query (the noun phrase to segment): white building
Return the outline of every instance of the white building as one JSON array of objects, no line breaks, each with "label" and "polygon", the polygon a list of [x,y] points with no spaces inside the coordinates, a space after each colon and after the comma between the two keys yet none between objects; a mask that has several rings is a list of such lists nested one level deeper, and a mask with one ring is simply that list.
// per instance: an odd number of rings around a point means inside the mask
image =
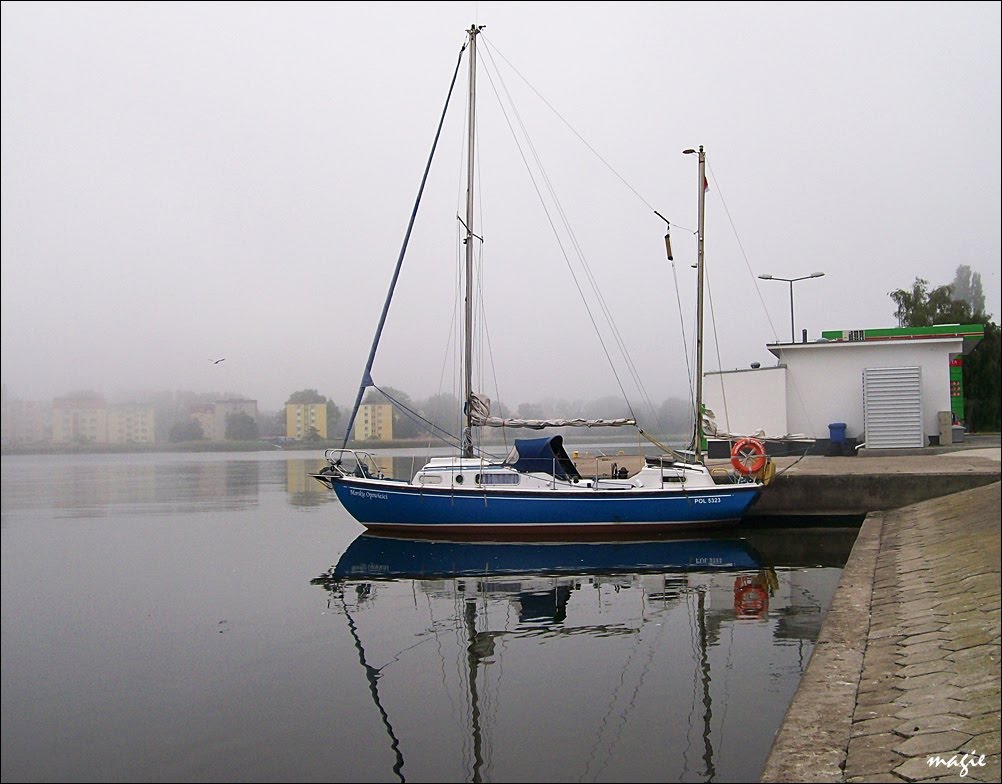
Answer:
[{"label": "white building", "polygon": [[845,438],[858,443],[867,442],[868,449],[925,446],[947,436],[942,432],[944,413],[948,424],[963,417],[962,356],[970,352],[984,336],[982,325],[942,325],[933,327],[827,332],[817,342],[770,344],[767,349],[778,358],[776,366],[704,374],[704,402],[713,411],[718,431],[740,435],[760,434],[771,439],[803,437],[827,441],[834,432],[830,425],[843,423]]}]

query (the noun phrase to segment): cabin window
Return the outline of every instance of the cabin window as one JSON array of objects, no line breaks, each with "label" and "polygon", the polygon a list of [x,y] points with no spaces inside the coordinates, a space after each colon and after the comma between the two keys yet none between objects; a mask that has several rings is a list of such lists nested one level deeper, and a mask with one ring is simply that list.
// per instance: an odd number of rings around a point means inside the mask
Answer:
[{"label": "cabin window", "polygon": [[477,483],[485,485],[515,485],[520,483],[520,476],[515,473],[488,473],[477,476]]},{"label": "cabin window", "polygon": [[442,477],[434,475],[421,475],[417,478],[420,484],[442,484]]},{"label": "cabin window", "polygon": [[456,484],[462,484],[464,480],[464,479],[463,475],[455,475],[454,480]]}]

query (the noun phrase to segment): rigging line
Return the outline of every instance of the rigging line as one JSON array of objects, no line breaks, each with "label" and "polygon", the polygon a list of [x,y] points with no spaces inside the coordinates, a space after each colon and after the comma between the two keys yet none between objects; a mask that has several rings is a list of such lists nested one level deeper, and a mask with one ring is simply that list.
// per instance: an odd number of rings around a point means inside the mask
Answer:
[{"label": "rigging line", "polygon": [[365,389],[371,385],[371,372],[379,340],[383,330],[395,287],[398,280],[417,214],[439,140],[462,60],[462,56],[467,46],[465,41],[460,50],[455,68],[429,156],[423,173],[415,202],[411,214],[386,297],[354,404],[347,426],[342,448],[347,446]]},{"label": "rigging line", "polygon": [[427,603],[429,616],[431,620],[432,628],[440,661],[440,671],[442,687],[450,704],[450,716],[462,731],[463,726],[459,718],[459,711],[451,691],[448,680],[446,668],[446,659],[439,633],[440,628],[444,625],[435,620],[432,598],[428,591],[422,591]]},{"label": "rigging line", "polygon": [[387,714],[379,698],[378,681],[380,670],[368,664],[357,628],[351,615],[342,589],[340,596],[344,612],[348,622],[350,632],[355,642],[355,646],[358,652],[360,662],[365,672],[370,691],[390,740],[395,759],[393,770],[401,782],[405,782],[405,778],[402,772],[404,762],[398,738],[396,736]]},{"label": "rigging line", "polygon": [[[495,399],[501,405],[500,389],[488,324],[486,309],[486,299],[483,295],[486,273],[484,241],[482,239],[479,248],[478,309],[478,332],[482,335],[480,343],[486,348],[479,353],[480,366],[479,375],[482,384],[487,377],[484,367],[485,360],[489,365],[491,372],[489,377],[493,380]],[[484,180],[482,176],[477,179],[477,186],[481,193],[481,197],[478,201],[478,209],[480,213],[481,233],[483,233],[484,220],[483,211],[482,184]],[[506,453],[508,450],[507,433],[502,427],[502,438]],[[477,144],[477,161],[478,173],[480,168],[480,150],[483,145]],[[482,448],[483,429],[480,428],[478,437]]]},{"label": "rigging line", "polygon": [[[720,183],[713,170],[707,161],[716,188],[719,193],[721,203],[724,209],[749,273],[752,278],[756,292],[774,337],[774,342],[779,343],[778,333],[772,321],[761,294],[761,290],[750,264],[725,201]],[[794,378],[793,387],[806,416],[807,411],[801,391]],[[812,426],[811,437],[816,438]],[[806,417],[809,423],[811,417]]]},{"label": "rigging line", "polygon": [[[536,191],[569,271],[612,371],[632,417],[636,418],[609,351],[587,302],[578,277],[575,273],[566,249],[551,215],[539,185],[533,173],[517,135],[489,71],[486,71],[488,78],[494,91],[527,171]],[[619,345],[620,351],[630,368],[630,358],[625,346],[598,288],[593,275],[571,229],[550,182],[515,107],[509,96],[512,109],[526,138],[526,145],[530,150],[558,214],[581,263],[586,276],[591,284],[593,292]],[[634,382],[640,386],[634,370]]]},{"label": "rigging line", "polygon": [[[689,753],[692,748],[692,725],[698,699],[698,673],[695,667],[693,671],[692,696],[692,702],[687,715],[686,732],[686,744],[683,750],[683,772],[688,773],[690,769]],[[685,594],[686,620],[689,633],[690,650],[694,664],[698,659],[698,646],[695,633],[695,614],[692,610],[692,590],[686,589]]]},{"label": "rigging line", "polygon": [[718,376],[720,381],[721,393],[724,410],[724,420],[728,434],[731,432],[728,409],[726,392],[724,386],[722,371],[722,362],[720,352],[720,343],[715,316],[712,294],[712,287],[710,284],[709,275],[704,267],[704,276],[706,280],[707,293],[714,341],[714,345],[717,362]]},{"label": "rigging line", "polygon": [[[495,399],[499,405],[503,406],[493,352],[493,348],[487,321],[485,301],[482,295],[483,277],[482,273],[480,284],[481,295],[479,299],[479,305],[483,335],[483,343],[486,347],[486,351],[482,353],[487,355],[491,371],[490,375],[493,381]],[[508,451],[508,428],[501,427],[501,434],[506,452]],[[481,378],[486,378],[486,373],[481,372]],[[481,268],[483,268],[482,255],[481,257]]]},{"label": "rigging line", "polygon": [[[626,699],[626,705],[619,711],[619,721],[615,729],[614,737],[608,749],[607,755],[596,773],[597,778],[603,773],[611,758],[614,750],[622,737],[624,728],[629,724],[629,715],[635,711],[637,702],[645,680],[649,673],[656,654],[661,650],[660,642],[666,631],[667,618],[659,625],[653,641],[649,647],[646,660],[639,663],[640,669],[632,693]],[[643,634],[644,620],[641,617],[639,633]]]},{"label": "rigging line", "polygon": [[708,162],[706,162],[714,182],[715,188],[719,195],[720,202],[723,207],[733,232],[747,270],[752,279],[753,284],[769,325],[773,332],[775,341],[778,342],[778,333],[770,317],[762,296],[760,287],[757,283],[757,279],[751,267],[750,262],[744,248],[728,208],[719,179]]},{"label": "rigging line", "polygon": [[690,357],[685,329],[685,324],[675,261],[670,262],[675,290],[681,329],[683,351],[685,359],[687,374],[690,409],[694,417],[695,405],[693,386],[693,370],[691,366]]},{"label": "rigging line", "polygon": [[[630,372],[633,381],[637,389],[657,423],[659,420],[656,409],[651,400],[649,394],[646,390],[640,378],[640,375],[637,371],[636,367],[619,330],[609,310],[601,293],[601,290],[597,283],[596,279],[591,271],[584,254],[570,226],[566,216],[561,207],[559,202],[556,198],[555,191],[547,177],[546,181],[555,204],[560,213],[569,236],[574,245],[579,257],[582,267],[587,275],[596,299],[601,307],[604,315],[612,330],[617,342],[621,354],[627,367]],[[531,140],[520,119],[521,126],[529,145],[533,150],[534,155],[536,150],[532,146]],[[544,178],[546,178],[545,170],[543,168],[537,156],[536,157],[536,161]],[[624,397],[631,412],[633,415],[632,407],[628,397],[626,397],[624,391]],[[514,109],[514,102],[508,93],[509,100],[517,116],[517,109]],[[511,66],[511,64],[499,51],[499,55]],[[667,220],[655,210],[654,212],[663,220]],[[517,69],[512,66],[513,70],[517,73]],[[500,71],[498,70],[499,80],[500,78]],[[613,371],[615,374],[615,369],[613,366]],[[580,135],[575,133],[581,139]],[[542,95],[538,97],[542,99]],[[548,107],[552,110],[552,106]],[[490,53],[489,48],[487,53]],[[539,94],[537,91],[537,97]],[[601,156],[598,156],[601,160]]]},{"label": "rigging line", "polygon": [[[455,435],[446,431],[411,409],[400,401],[395,398],[377,385],[372,384],[372,387],[389,400],[403,412],[413,422],[417,424],[425,424],[430,435],[435,436],[440,440],[450,446],[454,446],[458,444],[458,440]],[[457,443],[450,443],[448,439],[453,439]]]},{"label": "rigging line", "polygon": [[[514,101],[500,72],[493,60],[492,47],[487,46],[486,50],[497,75],[498,80],[502,86],[509,105],[517,121],[527,146],[531,152],[539,172],[546,186],[548,192],[574,250],[591,287],[594,296],[609,326],[616,341],[619,351],[636,387],[642,398],[656,419],[656,411],[645,388],[621,333],[604,298],[600,287],[592,271],[585,255],[556,194],[556,190],[548,176]],[[623,392],[623,396],[633,418],[636,418],[628,396]],[[619,382],[618,375],[610,357],[606,351],[611,369]],[[511,129],[511,122],[498,95],[500,105]],[[488,77],[497,96],[497,88],[488,70]],[[582,301],[591,316],[587,301],[582,293]],[[518,143],[518,138],[512,128],[513,136],[521,152],[521,147]],[[527,170],[532,178],[532,174],[526,161]],[[570,264],[565,253],[565,259],[570,269]],[[660,214],[655,211],[661,219],[665,220]],[[595,325],[596,334],[600,336]],[[561,241],[557,235],[558,244]],[[543,205],[545,211],[545,201]]]},{"label": "rigging line", "polygon": [[[584,769],[578,781],[583,781],[588,776],[593,762],[600,768],[591,777],[596,780],[598,775],[605,767],[611,754],[611,748],[605,751],[605,761],[599,760],[600,746],[609,746],[610,742],[604,741],[608,728],[613,727],[613,715],[623,693],[627,690],[626,680],[627,672],[631,667],[642,642],[641,627],[636,629],[632,647],[627,655],[625,664],[620,672],[605,713],[600,721],[595,734]],[[609,735],[615,730],[609,729]]]},{"label": "rigging line", "polygon": [[[458,291],[461,283],[456,279],[453,298],[453,308],[450,323],[447,332],[447,339],[443,354],[438,386],[438,395],[443,395],[444,381],[450,356],[450,348],[453,344],[453,338],[458,329],[457,321],[458,309]],[[451,392],[455,393],[457,388],[456,379],[456,372],[454,367]],[[430,456],[431,443],[432,437],[430,433],[426,445],[426,454]],[[457,227],[456,232],[458,237],[459,231]],[[454,425],[459,423],[455,421]]]},{"label": "rigging line", "polygon": [[734,665],[733,660],[734,632],[735,623],[733,619],[727,626],[728,630],[728,643],[726,652],[723,683],[722,687],[723,695],[723,706],[717,730],[719,736],[718,745],[718,754],[722,757],[724,756],[725,738],[727,726],[727,717],[730,700],[730,684]]},{"label": "rigging line", "polygon": [[[542,102],[579,140],[593,154],[607,167],[612,174],[622,182],[625,187],[629,190],[649,209],[657,215],[661,217],[651,204],[599,153],[584,138],[526,78],[501,51],[495,48],[491,42],[490,49],[494,50],[508,65],[512,70]],[[677,225],[673,220],[671,225]],[[692,230],[681,227],[686,231]]]}]

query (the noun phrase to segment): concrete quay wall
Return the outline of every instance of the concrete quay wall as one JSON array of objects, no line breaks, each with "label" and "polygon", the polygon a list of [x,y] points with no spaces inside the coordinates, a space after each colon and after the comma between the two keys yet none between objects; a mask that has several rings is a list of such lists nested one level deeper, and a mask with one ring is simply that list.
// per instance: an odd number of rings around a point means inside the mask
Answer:
[{"label": "concrete quay wall", "polygon": [[862,515],[872,512],[889,510],[997,482],[1002,476],[997,448],[960,451],[935,455],[901,455],[882,457],[833,457],[777,458],[777,475],[750,511],[748,517],[810,515]]},{"label": "concrete quay wall", "polygon": [[[998,478],[998,449],[979,455],[898,458],[898,473],[904,473],[901,494],[920,492],[917,477],[927,476],[931,488],[950,486],[944,477],[958,473],[975,486],[937,498],[887,508],[867,515],[852,550],[803,679],[780,728],[760,780],[766,782],[999,781],[1002,777],[1000,732],[1002,697],[1002,603],[1000,597],[1000,516],[1002,485]],[[856,474],[880,467],[869,459],[848,458],[859,463]],[[893,491],[888,492],[887,503],[894,503]]]}]

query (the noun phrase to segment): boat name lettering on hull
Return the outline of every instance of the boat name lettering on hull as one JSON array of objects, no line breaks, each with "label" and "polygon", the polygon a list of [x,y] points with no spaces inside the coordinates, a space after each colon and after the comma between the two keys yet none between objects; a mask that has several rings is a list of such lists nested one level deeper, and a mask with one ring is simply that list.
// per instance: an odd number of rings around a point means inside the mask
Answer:
[{"label": "boat name lettering on hull", "polygon": [[384,493],[366,490],[361,490],[353,488],[348,488],[348,492],[353,496],[370,499],[388,500],[388,496]]},{"label": "boat name lettering on hull", "polygon": [[718,496],[718,497],[695,498],[694,501],[698,504],[718,504],[722,502],[722,498]]}]

